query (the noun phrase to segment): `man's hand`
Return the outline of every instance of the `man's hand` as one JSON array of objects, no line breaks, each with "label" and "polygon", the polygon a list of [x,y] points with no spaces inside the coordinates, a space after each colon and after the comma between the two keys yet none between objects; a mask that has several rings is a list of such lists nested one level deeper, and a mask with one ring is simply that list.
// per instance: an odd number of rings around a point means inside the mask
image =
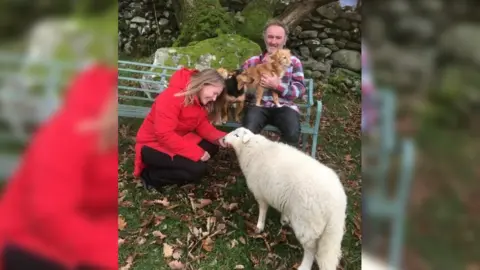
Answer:
[{"label": "man's hand", "polygon": [[271,76],[264,74],[262,74],[260,85],[265,88],[272,89],[277,89],[281,82],[281,78],[277,76]]},{"label": "man's hand", "polygon": [[210,157],[209,153],[208,153],[206,150],[201,158],[201,161],[205,161],[204,162],[208,160]]},{"label": "man's hand", "polygon": [[225,137],[223,137],[218,140],[220,146],[224,148],[230,148],[231,146],[231,145],[225,142]]}]

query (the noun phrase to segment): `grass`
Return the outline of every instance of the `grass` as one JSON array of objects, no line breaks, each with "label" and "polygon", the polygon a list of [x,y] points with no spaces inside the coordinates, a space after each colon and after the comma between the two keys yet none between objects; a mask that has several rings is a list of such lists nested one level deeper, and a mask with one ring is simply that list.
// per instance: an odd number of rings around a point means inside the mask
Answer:
[{"label": "grass", "polygon": [[423,265],[427,265],[434,269],[474,269],[480,265],[480,252],[477,240],[480,235],[480,220],[476,214],[480,209],[478,177],[480,172],[478,166],[480,145],[474,136],[468,135],[469,131],[461,130],[448,130],[434,126],[425,122],[418,136],[420,159],[412,192],[408,226],[409,234],[407,245],[409,250],[418,256]]},{"label": "grass", "polygon": [[[280,214],[270,207],[267,217],[265,232],[261,235],[255,235],[253,230],[258,212],[257,205],[248,189],[232,150],[222,150],[209,162],[211,170],[208,176],[198,186],[170,187],[161,192],[143,190],[132,178],[134,151],[134,137],[142,120],[121,119],[119,133],[119,227],[119,265],[131,269],[185,269],[176,266],[184,266],[188,269],[290,269],[302,260],[302,252],[290,228],[280,228]],[[326,93],[323,98],[324,106],[324,114],[317,152],[319,160],[333,167],[341,174],[349,198],[348,207],[347,229],[344,237],[341,269],[354,270],[361,268],[360,202],[361,188],[360,159],[360,100],[357,95],[349,94]]]}]

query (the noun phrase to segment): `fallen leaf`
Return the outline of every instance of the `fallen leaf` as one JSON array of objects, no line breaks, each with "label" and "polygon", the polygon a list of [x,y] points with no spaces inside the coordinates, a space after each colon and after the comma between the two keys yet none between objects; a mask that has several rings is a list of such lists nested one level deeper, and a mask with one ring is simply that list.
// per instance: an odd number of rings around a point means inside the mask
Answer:
[{"label": "fallen leaf", "polygon": [[194,205],[196,206],[195,207],[198,209],[200,209],[212,203],[212,200],[208,199],[199,199],[199,203]]},{"label": "fallen leaf", "polygon": [[221,218],[223,216],[222,212],[216,209],[214,211],[214,216],[217,218]]},{"label": "fallen leaf", "polygon": [[174,204],[176,205],[171,205],[166,208],[167,210],[171,210],[180,206],[180,204]]},{"label": "fallen leaf", "polygon": [[164,243],[163,246],[163,254],[165,258],[168,258],[172,256],[173,254],[173,247],[166,243]]},{"label": "fallen leaf", "polygon": [[166,217],[164,216],[155,215],[155,226],[158,226]]},{"label": "fallen leaf", "polygon": [[124,207],[125,207],[129,208],[134,206],[134,204],[130,201],[121,201],[123,202],[119,203],[119,206]]},{"label": "fallen leaf", "polygon": [[146,242],[146,238],[142,237],[138,237],[136,241],[138,245],[142,245]]},{"label": "fallen leaf", "polygon": [[125,243],[125,239],[119,238],[118,239],[118,246],[120,246]]},{"label": "fallen leaf", "polygon": [[172,257],[176,260],[180,259],[182,254],[183,254],[183,251],[181,249],[177,249],[173,252]]},{"label": "fallen leaf", "polygon": [[209,252],[213,250],[213,246],[214,242],[210,237],[208,237],[202,240],[202,248],[207,251]]},{"label": "fallen leaf", "polygon": [[232,203],[228,205],[227,209],[230,211],[236,210],[238,207],[238,203]]},{"label": "fallen leaf", "polygon": [[163,240],[163,238],[164,240],[167,236],[160,231],[156,230],[158,231],[153,231],[152,234],[153,236],[158,237]]},{"label": "fallen leaf", "polygon": [[169,261],[168,265],[171,269],[176,270],[178,270],[185,269],[185,265],[181,262],[177,260],[174,260],[170,262]]},{"label": "fallen leaf", "polygon": [[240,237],[239,240],[241,243],[245,245],[246,243],[246,241],[244,237]]},{"label": "fallen leaf", "polygon": [[217,223],[217,228],[215,228],[219,231],[220,231],[226,230],[226,225],[223,223],[219,223],[218,225]]},{"label": "fallen leaf", "polygon": [[127,223],[122,216],[119,215],[118,218],[118,228],[120,231],[124,230],[125,226],[126,228]]},{"label": "fallen leaf", "polygon": [[260,262],[260,260],[251,253],[249,259],[250,257],[250,260],[254,265],[255,268]]},{"label": "fallen leaf", "polygon": [[234,239],[232,241],[231,239],[230,248],[234,248],[238,243],[238,241]]},{"label": "fallen leaf", "polygon": [[130,255],[126,260],[126,265],[123,266],[119,269],[122,270],[129,270],[131,267],[133,263],[134,257],[134,255]]},{"label": "fallen leaf", "polygon": [[170,203],[169,202],[167,198],[163,198],[162,200],[154,200],[153,202],[156,204],[160,204],[166,207],[168,207]]}]

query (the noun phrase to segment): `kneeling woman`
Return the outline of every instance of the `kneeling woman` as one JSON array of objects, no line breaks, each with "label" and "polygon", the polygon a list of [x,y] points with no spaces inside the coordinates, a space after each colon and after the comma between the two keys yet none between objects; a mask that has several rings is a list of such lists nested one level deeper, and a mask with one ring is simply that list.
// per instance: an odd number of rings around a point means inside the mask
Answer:
[{"label": "kneeling woman", "polygon": [[146,185],[159,189],[164,185],[196,183],[206,174],[207,168],[206,161],[218,152],[219,146],[226,147],[223,143],[223,137],[227,134],[216,129],[208,120],[208,112],[213,103],[223,90],[225,83],[223,78],[215,69],[208,69],[200,71],[183,68],[174,73],[167,88],[156,98],[149,113],[145,119],[137,134],[135,150],[136,152],[134,176],[142,179]]}]

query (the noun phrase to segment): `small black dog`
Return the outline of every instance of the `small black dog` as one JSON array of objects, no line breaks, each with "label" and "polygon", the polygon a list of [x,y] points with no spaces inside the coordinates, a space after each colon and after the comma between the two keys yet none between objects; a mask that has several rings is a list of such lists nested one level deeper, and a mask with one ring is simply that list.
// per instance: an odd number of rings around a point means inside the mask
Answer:
[{"label": "small black dog", "polygon": [[245,100],[245,92],[244,88],[239,86],[236,76],[240,74],[242,71],[240,68],[232,72],[227,72],[225,69],[221,68],[217,70],[225,79],[226,86],[224,90],[217,100],[216,103],[216,111],[217,115],[216,119],[221,119],[222,124],[228,122],[228,109],[231,104],[236,104],[234,120],[235,119],[236,122],[240,122],[240,114],[243,109]]}]

